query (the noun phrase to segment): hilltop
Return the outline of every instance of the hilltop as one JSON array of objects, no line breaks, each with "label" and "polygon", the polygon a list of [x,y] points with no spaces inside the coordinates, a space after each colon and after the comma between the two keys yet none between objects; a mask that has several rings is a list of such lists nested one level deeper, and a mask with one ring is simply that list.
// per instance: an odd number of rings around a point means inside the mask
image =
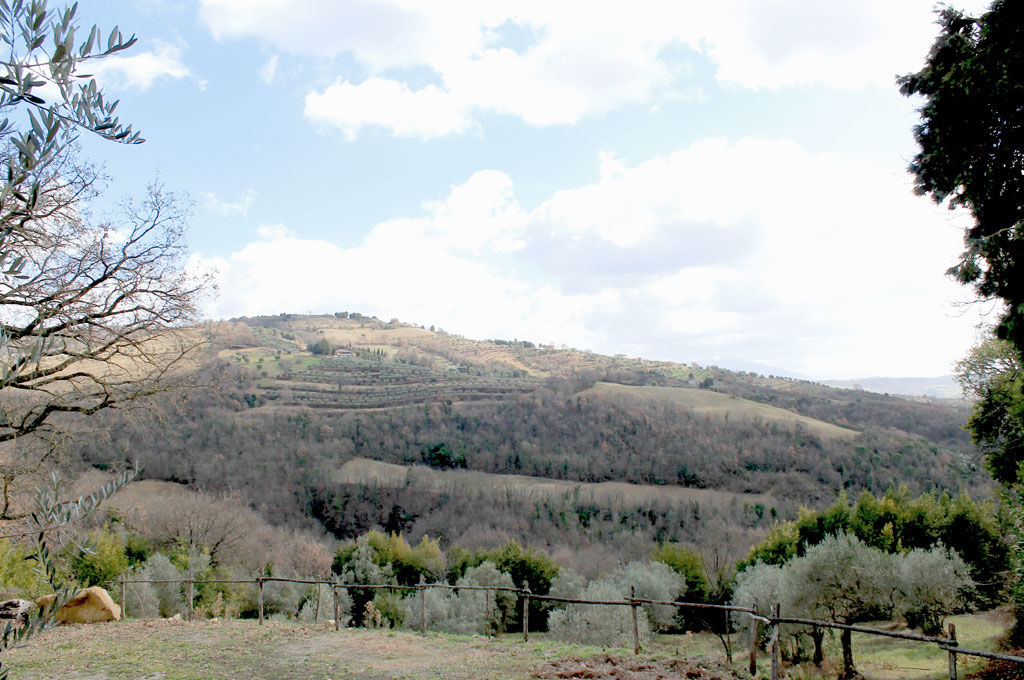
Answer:
[{"label": "hilltop", "polygon": [[[793,516],[800,505],[820,506],[842,491],[854,495],[905,483],[913,491],[987,492],[991,480],[973,464],[976,453],[963,428],[969,406],[959,401],[900,397],[826,386],[815,382],[718,368],[596,353],[517,340],[470,340],[442,331],[350,313],[329,316],[283,315],[224,321],[211,325],[213,341],[201,381],[220,387],[151,404],[146,414],[109,415],[102,433],[77,443],[77,454],[88,464],[103,467],[138,458],[149,477],[209,490],[239,490],[271,522],[322,528],[343,539],[375,527],[434,536],[473,547],[511,538],[591,553],[595,563],[646,550],[652,540],[676,540],[742,552],[777,518]],[[515,491],[527,482],[549,492],[525,494]],[[622,484],[615,494],[597,492],[601,484]]]}]

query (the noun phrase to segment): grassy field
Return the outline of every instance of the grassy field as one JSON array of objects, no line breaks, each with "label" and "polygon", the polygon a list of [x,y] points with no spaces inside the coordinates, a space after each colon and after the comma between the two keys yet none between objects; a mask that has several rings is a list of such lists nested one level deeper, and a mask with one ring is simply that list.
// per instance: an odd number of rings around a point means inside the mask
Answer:
[{"label": "grassy field", "polygon": [[[889,638],[862,635],[854,637],[855,644],[854,648],[855,660],[859,659],[858,668],[866,677],[879,680],[935,680],[948,678],[948,654],[933,645],[906,643]],[[959,644],[963,647],[990,651],[997,648],[997,643],[1011,625],[1011,616],[1007,611],[997,610],[978,614],[949,617],[948,622],[955,625]],[[958,659],[959,677],[983,668],[984,660],[976,657],[965,657],[961,655]],[[840,654],[837,639],[831,655],[837,658]]]},{"label": "grassy field", "polygon": [[488,473],[464,470],[437,470],[422,466],[405,466],[358,458],[345,462],[334,474],[333,482],[354,484],[359,483],[390,487],[403,487],[408,485],[433,491],[458,489],[517,495],[526,499],[555,498],[578,498],[606,506],[613,506],[626,502],[688,503],[696,500],[703,507],[723,507],[761,504],[766,507],[774,506],[775,500],[766,494],[748,494],[674,486],[642,485],[617,482],[585,483],[519,475]]},{"label": "grassy field", "polygon": [[818,436],[830,439],[856,437],[858,432],[776,407],[709,390],[690,388],[635,386],[599,382],[583,393],[622,395],[644,401],[663,400],[678,404],[696,412],[718,417],[726,417],[750,420],[758,419],[768,422],[777,422],[790,427],[798,425]]},{"label": "grassy field", "polygon": [[[251,620],[202,621],[189,623],[163,620],[131,620],[117,623],[62,626],[42,634],[31,646],[4,654],[4,667],[11,667],[11,680],[124,680],[140,678],[151,680],[203,680],[213,678],[244,678],[248,680],[278,680],[282,678],[382,680],[386,679],[419,680],[437,679],[472,680],[489,678],[508,680],[535,678],[551,662],[591,657],[606,651],[626,658],[628,650],[610,650],[538,639],[525,643],[511,636],[498,639],[430,633],[425,638],[411,632],[346,629],[336,633],[331,627],[271,621],[261,627]],[[664,652],[644,654],[645,661],[664,657]]]},{"label": "grassy field", "polygon": [[[558,643],[536,633],[527,644],[514,634],[497,638],[430,633],[424,638],[413,632],[346,629],[336,633],[331,626],[269,621],[262,627],[251,620],[207,620],[188,623],[174,620],[130,620],[117,623],[62,626],[44,633],[28,647],[5,653],[4,664],[15,680],[123,680],[138,678],[161,680],[316,678],[331,680],[525,679],[530,678],[659,678],[678,677],[716,679],[745,677],[746,655],[741,643],[734,636],[734,675],[725,670],[725,654],[719,640],[710,634],[659,636],[636,658],[627,650]],[[854,636],[854,658],[866,680],[938,680],[946,678],[947,654],[933,645],[911,643],[858,634]],[[992,650],[1008,622],[1005,611],[953,617],[962,646]],[[838,640],[826,638],[826,667],[800,666],[783,668],[783,679],[821,680],[837,676]],[[980,668],[981,662],[960,657],[961,677]],[[763,675],[770,664],[763,654],[758,662]]]}]

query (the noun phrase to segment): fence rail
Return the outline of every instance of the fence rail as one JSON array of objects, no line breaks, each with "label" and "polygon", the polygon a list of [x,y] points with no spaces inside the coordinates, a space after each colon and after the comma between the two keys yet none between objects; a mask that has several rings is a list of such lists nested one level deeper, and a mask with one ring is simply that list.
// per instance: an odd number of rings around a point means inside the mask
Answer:
[{"label": "fence rail", "polygon": [[[270,582],[295,583],[331,587],[333,597],[335,630],[340,630],[340,613],[339,590],[365,589],[414,591],[419,593],[420,633],[426,636],[426,613],[425,592],[429,589],[506,592],[516,594],[522,601],[522,631],[524,642],[529,640],[529,600],[598,606],[632,606],[634,653],[640,653],[640,643],[637,608],[644,604],[671,606],[679,608],[716,610],[747,615],[751,620],[749,671],[753,678],[757,675],[756,643],[758,623],[769,626],[770,679],[779,679],[780,630],[783,625],[795,625],[834,629],[924,643],[934,644],[949,655],[949,680],[958,680],[957,655],[972,656],[1015,663],[1024,665],[1024,657],[962,647],[958,645],[954,626],[950,625],[948,637],[942,637],[886,630],[858,625],[794,617],[781,617],[778,604],[771,605],[769,617],[759,615],[756,600],[751,607],[705,603],[655,600],[635,597],[635,590],[631,587],[631,595],[620,600],[591,600],[534,594],[527,583],[522,587],[465,585],[460,586],[443,583],[426,583],[422,577],[417,585],[379,584],[352,584],[323,579],[302,579],[256,575],[250,579],[197,579],[190,574],[188,579],[127,579],[123,574],[119,580],[104,583],[120,586],[120,605],[126,613],[126,586],[130,584],[153,583],[179,583],[188,585],[188,618],[194,619],[194,586],[198,584],[253,584],[258,589],[258,621],[261,626],[264,621],[264,584]],[[727,644],[727,655],[732,656]]]}]

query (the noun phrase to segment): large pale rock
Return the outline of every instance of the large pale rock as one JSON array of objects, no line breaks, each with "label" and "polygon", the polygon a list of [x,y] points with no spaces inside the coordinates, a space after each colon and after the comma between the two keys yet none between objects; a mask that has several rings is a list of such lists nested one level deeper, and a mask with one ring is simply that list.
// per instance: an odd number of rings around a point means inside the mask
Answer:
[{"label": "large pale rock", "polygon": [[[64,623],[86,623],[121,620],[121,609],[112,599],[105,589],[97,586],[93,586],[80,591],[63,607],[56,614],[56,621]],[[56,595],[47,595],[36,600],[36,604],[40,609],[52,603]]]}]

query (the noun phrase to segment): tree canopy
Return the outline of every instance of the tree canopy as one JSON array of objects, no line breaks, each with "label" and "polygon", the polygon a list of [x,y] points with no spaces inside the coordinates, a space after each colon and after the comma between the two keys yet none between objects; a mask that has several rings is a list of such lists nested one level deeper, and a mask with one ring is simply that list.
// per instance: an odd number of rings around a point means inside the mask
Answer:
[{"label": "tree canopy", "polygon": [[950,208],[966,208],[974,219],[965,233],[965,248],[958,263],[947,272],[965,284],[972,284],[983,299],[1000,298],[1007,306],[997,330],[999,337],[1009,339],[1019,351],[1024,349],[1024,286],[1019,285],[1024,273],[1024,6],[1011,0],[995,0],[989,11],[976,18],[946,6],[938,10],[940,31],[922,70],[897,79],[903,94],[924,96],[920,123],[913,132],[920,149],[909,166],[916,177],[916,193],[929,195],[938,203],[948,202]]},{"label": "tree canopy", "polygon": [[135,37],[125,38],[117,28],[103,36],[97,27],[82,31],[76,16],[77,5],[61,10],[49,9],[45,0],[0,0],[0,40],[4,48],[0,63],[0,321],[0,440],[5,462],[0,468],[0,520],[13,517],[9,494],[12,481],[40,469],[74,416],[89,415],[164,389],[185,374],[178,370],[198,345],[199,334],[182,330],[195,320],[198,301],[207,279],[190,275],[185,266],[184,230],[188,215],[188,205],[156,185],[144,200],[124,203],[120,212],[98,221],[89,212],[90,201],[104,188],[96,169],[77,155],[75,142],[80,133],[93,134],[116,143],[140,143],[142,137],[115,116],[117,101],[106,98],[94,78],[81,72],[90,61],[107,57],[133,46]]},{"label": "tree canopy", "polygon": [[972,349],[968,356],[956,364],[957,378],[966,393],[976,399],[973,412],[967,424],[973,438],[986,454],[986,466],[999,483],[1009,486],[1021,483],[1021,465],[1024,461],[1024,372],[1021,367],[1018,352],[1006,341],[991,337]]},{"label": "tree canopy", "polygon": [[[128,125],[122,124],[114,114],[118,103],[105,98],[95,79],[81,73],[81,67],[89,61],[106,57],[131,47],[136,41],[134,35],[126,39],[116,27],[105,38],[94,25],[85,40],[76,40],[78,25],[76,16],[77,4],[62,11],[48,9],[46,0],[4,2],[0,4],[0,40],[4,46],[5,57],[0,59],[0,162],[6,175],[0,187],[0,267],[7,276],[18,275],[24,263],[25,253],[7,242],[12,233],[31,229],[33,224],[47,215],[47,207],[40,202],[39,182],[42,171],[65,152],[81,131],[88,131],[111,141],[135,144],[145,140]],[[15,115],[22,116],[20,123],[11,118]]]}]

